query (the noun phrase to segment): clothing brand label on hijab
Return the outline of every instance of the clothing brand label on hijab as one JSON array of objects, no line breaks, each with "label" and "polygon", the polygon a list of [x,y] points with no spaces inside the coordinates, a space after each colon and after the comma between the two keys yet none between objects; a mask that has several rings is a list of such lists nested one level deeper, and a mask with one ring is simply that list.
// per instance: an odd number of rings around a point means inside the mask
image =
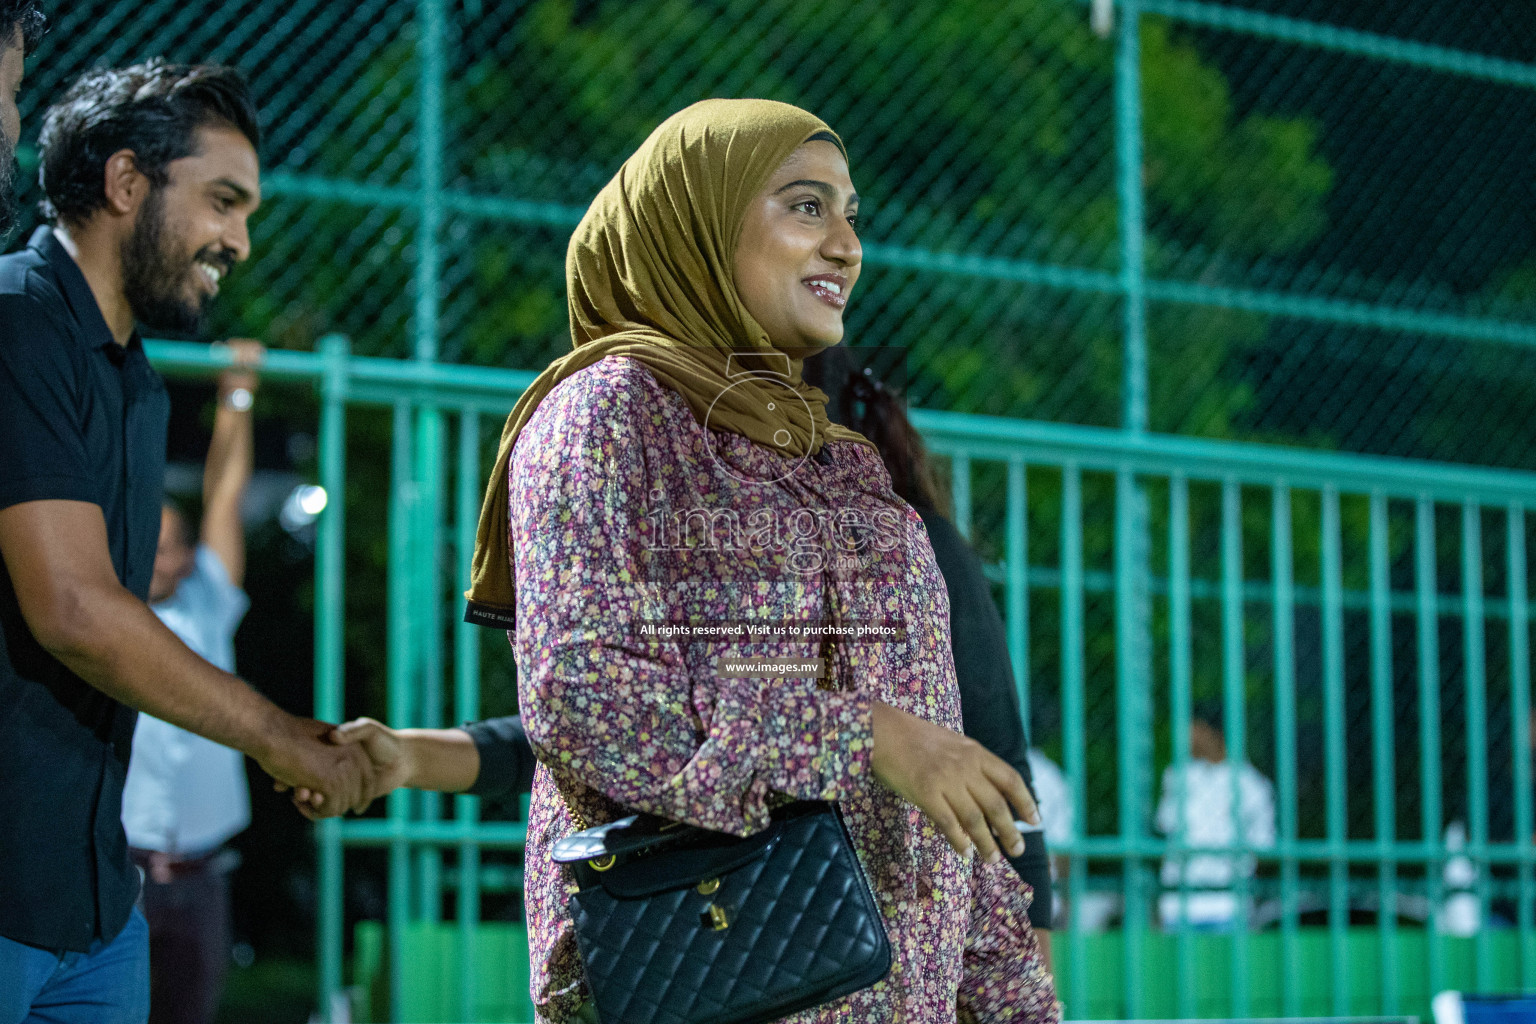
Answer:
[{"label": "clothing brand label on hijab", "polygon": [[[466,620],[507,630],[513,625],[515,594],[509,548],[508,465],[518,435],[544,397],[560,381],[610,355],[625,355],[643,362],[659,381],[684,396],[699,423],[733,432],[792,456],[815,455],[825,439],[869,441],[825,417],[825,394],[801,380],[801,352],[778,352],[743,304],[734,281],[734,251],[749,204],[785,159],[815,135],[836,136],[820,119],[796,107],[775,101],[714,99],[696,103],[664,121],[599,193],[573,234],[567,253],[566,272],[573,352],[553,362],[526,391],[508,417],[480,516]],[[782,401],[790,391],[802,400]]]}]

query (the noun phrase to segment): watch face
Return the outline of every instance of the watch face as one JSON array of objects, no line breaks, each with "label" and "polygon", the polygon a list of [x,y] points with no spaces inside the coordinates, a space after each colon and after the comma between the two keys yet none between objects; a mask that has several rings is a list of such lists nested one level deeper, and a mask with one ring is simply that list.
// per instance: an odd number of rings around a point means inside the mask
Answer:
[{"label": "watch face", "polygon": [[237,411],[248,411],[253,403],[253,396],[247,388],[235,388],[227,395],[225,401],[229,407]]}]

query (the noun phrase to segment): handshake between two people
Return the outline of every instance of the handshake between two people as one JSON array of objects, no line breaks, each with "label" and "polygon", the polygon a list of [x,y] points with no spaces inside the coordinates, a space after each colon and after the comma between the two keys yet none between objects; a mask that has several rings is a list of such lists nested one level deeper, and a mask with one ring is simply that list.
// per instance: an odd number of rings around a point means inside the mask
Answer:
[{"label": "handshake between two people", "polygon": [[469,734],[460,729],[392,729],[371,718],[361,718],[339,725],[309,720],[313,735],[300,756],[312,759],[312,768],[307,772],[291,764],[258,762],[274,779],[274,790],[290,793],[295,807],[312,821],[365,811],[373,801],[401,787],[453,792],[470,789],[479,775],[479,754]]}]

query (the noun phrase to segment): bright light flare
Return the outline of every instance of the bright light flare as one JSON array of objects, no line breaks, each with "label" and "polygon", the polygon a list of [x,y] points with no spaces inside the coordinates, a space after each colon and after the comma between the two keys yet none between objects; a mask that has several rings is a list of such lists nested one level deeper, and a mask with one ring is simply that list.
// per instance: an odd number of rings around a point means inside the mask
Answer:
[{"label": "bright light flare", "polygon": [[295,533],[312,524],[328,505],[328,494],[323,487],[312,484],[303,484],[294,488],[285,501],[279,514],[279,520],[284,529],[291,533]]}]

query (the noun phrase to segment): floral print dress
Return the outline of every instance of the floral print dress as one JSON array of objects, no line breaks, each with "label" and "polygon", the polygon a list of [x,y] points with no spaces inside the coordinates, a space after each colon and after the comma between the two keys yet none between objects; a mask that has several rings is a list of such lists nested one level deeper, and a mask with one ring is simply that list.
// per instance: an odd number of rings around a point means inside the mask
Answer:
[{"label": "floral print dress", "polygon": [[[511,539],[519,609],[513,640],[524,723],[538,756],[525,860],[534,1001],[541,1021],[567,1024],[587,997],[567,902],[573,878],[548,856],[553,842],[579,829],[641,810],[740,836],[764,827],[775,804],[794,799],[838,800],[885,920],[894,958],[891,973],[873,987],[786,1019],[796,1022],[1058,1021],[1055,993],[1026,916],[1031,893],[1008,866],[958,856],[925,815],[875,781],[870,766],[872,701],[878,700],[958,731],[962,721],[950,647],[947,596],[919,515],[894,494],[879,455],[857,442],[826,442],[819,456],[802,460],[698,423],[685,401],[631,358],[609,357],[561,382],[542,402],[515,445],[510,467]],[[727,675],[730,658],[831,658],[833,679]],[[842,636],[831,649],[794,631],[830,621],[865,638]],[[708,640],[671,636],[659,626],[680,623],[719,630]]]}]

